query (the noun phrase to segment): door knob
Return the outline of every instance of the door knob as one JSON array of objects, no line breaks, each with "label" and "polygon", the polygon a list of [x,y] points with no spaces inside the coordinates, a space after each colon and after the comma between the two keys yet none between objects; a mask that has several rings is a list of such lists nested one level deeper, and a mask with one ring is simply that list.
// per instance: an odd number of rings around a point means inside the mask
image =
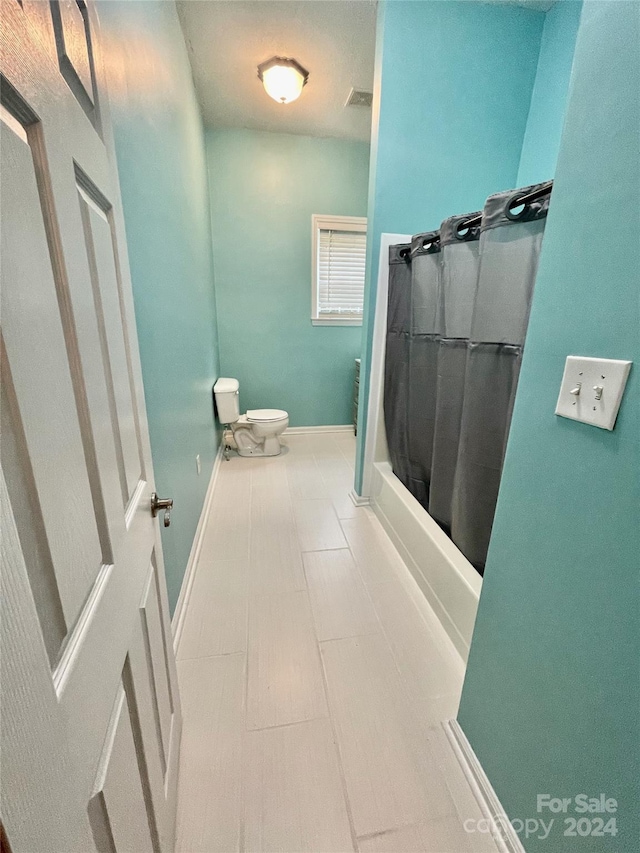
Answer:
[{"label": "door knob", "polygon": [[164,515],[163,519],[164,527],[170,527],[170,515],[173,504],[173,499],[168,498],[166,499],[160,499],[155,491],[151,496],[151,508],[152,516],[156,517],[159,511],[164,511]]}]

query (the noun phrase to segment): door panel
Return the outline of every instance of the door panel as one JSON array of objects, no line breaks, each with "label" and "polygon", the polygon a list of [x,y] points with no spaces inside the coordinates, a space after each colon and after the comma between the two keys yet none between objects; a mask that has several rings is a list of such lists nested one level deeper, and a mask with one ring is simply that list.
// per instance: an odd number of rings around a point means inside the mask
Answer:
[{"label": "door panel", "polygon": [[141,627],[144,640],[155,721],[155,726],[158,738],[158,751],[161,761],[163,776],[165,776],[173,722],[173,703],[170,688],[170,676],[168,666],[168,651],[166,645],[166,632],[163,627],[163,615],[158,592],[157,573],[152,561],[147,582],[140,609]]},{"label": "door panel", "polygon": [[[121,685],[117,695],[99,768],[94,792],[89,805],[89,815],[97,846],[101,853],[114,853],[118,851],[139,851],[143,853],[154,853],[158,848],[157,838],[152,815],[148,815],[145,791],[149,783],[141,778],[139,764],[136,758],[136,737],[133,729],[139,730],[139,725],[129,706],[125,689]],[[152,839],[155,835],[156,844]]]},{"label": "door panel", "polygon": [[[58,54],[61,69],[68,68],[69,72],[73,74],[82,88],[85,96],[93,103],[93,88],[91,74],[89,46],[85,29],[85,20],[78,3],[73,0],[55,0],[52,4],[52,12],[56,37]],[[63,75],[68,78],[63,69]]]},{"label": "door panel", "polygon": [[[167,633],[163,630],[161,639],[150,626],[150,614],[146,612],[154,584],[159,591],[161,577],[152,560],[152,567],[141,597],[137,620],[128,653],[128,667],[124,670],[123,681],[127,694],[129,706],[135,708],[135,713],[139,721],[140,745],[139,754],[144,756],[143,776],[148,782],[148,812],[151,816],[152,838],[156,833],[160,849],[164,851],[168,843],[172,845],[175,831],[175,805],[176,787],[172,784],[177,772],[177,761],[179,754],[176,745],[180,738],[181,724],[179,709],[174,708],[175,694],[171,689],[173,661],[172,650],[166,645]],[[159,646],[166,648],[165,686],[169,691],[169,717],[158,700],[158,693],[162,693],[164,681],[156,676],[156,668],[162,671],[162,650]],[[168,742],[162,739],[162,719],[168,724]],[[172,808],[167,808],[165,804],[170,797],[173,804]],[[160,607],[164,623],[165,609]],[[162,592],[158,599],[162,601]]]},{"label": "door panel", "polygon": [[1,2],[2,106],[0,113],[2,192],[2,488],[3,558],[2,641],[3,673],[1,746],[3,757],[2,811],[4,828],[13,853],[116,851],[169,853],[173,848],[177,775],[181,722],[158,523],[150,514],[150,495],[154,489],[123,222],[96,19],[91,5],[78,0],[48,3]]},{"label": "door panel", "polygon": [[22,424],[9,362],[2,338],[1,344],[0,363],[2,374],[0,405],[1,426],[0,463],[11,486],[10,498],[15,514],[19,539],[43,639],[51,667],[55,666],[67,632],[65,620],[56,580],[54,567],[44,525],[44,521]]},{"label": "door panel", "polygon": [[94,510],[79,418],[68,416],[76,407],[66,342],[74,333],[71,323],[64,329],[56,291],[29,144],[3,122],[0,130],[2,151],[1,181],[3,197],[2,245],[3,271],[2,314],[4,343],[18,411],[14,415],[19,419],[25,439],[25,450],[33,473],[67,630],[75,624],[82,606],[107,554],[103,553]]},{"label": "door panel", "polygon": [[95,108],[94,73],[94,63],[90,31],[86,3],[82,0],[50,0],[51,16],[60,71],[85,113],[97,128],[97,112]]},{"label": "door panel", "polygon": [[67,745],[67,730],[64,718],[55,712],[56,697],[49,663],[45,655],[37,617],[3,472],[0,469],[0,517],[2,521],[0,586],[2,609],[0,624],[0,640],[3,660],[0,728],[3,764],[0,797],[4,830],[12,852],[48,853],[52,851],[82,852],[95,850],[89,822],[77,813],[81,793],[75,773],[75,765]]},{"label": "door panel", "polygon": [[98,324],[99,336],[107,386],[124,507],[126,508],[143,476],[137,427],[134,415],[134,404],[121,310],[119,278],[116,268],[116,255],[109,218],[111,213],[110,205],[105,211],[92,200],[82,187],[77,187]]}]

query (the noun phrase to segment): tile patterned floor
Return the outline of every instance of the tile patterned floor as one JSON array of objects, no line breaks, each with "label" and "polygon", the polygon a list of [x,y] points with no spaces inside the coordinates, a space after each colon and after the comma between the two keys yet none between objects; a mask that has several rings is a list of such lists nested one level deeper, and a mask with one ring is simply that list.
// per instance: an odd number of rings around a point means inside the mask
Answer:
[{"label": "tile patterned floor", "polygon": [[351,504],[355,441],[351,433],[288,435],[286,452],[274,459],[233,459],[222,464],[178,652],[178,669],[184,714],[179,796],[177,853],[220,853],[276,851],[283,853],[496,853],[490,837],[465,834],[463,820],[481,816],[439,722],[455,716],[464,672],[460,658],[371,510]]}]

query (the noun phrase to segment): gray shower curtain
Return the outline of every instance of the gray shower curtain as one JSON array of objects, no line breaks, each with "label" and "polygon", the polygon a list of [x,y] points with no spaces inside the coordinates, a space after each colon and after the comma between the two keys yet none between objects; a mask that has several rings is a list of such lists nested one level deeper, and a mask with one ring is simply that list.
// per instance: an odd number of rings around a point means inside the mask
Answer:
[{"label": "gray shower curtain", "polygon": [[427,232],[413,237],[411,244],[411,282],[408,386],[407,395],[408,411],[407,418],[409,473],[408,488],[424,507],[428,509],[432,462],[436,399],[438,349],[441,329],[440,304],[441,269],[440,246],[438,232]]},{"label": "gray shower curtain", "polygon": [[479,217],[480,211],[449,218],[442,223],[440,230],[440,241],[442,257],[442,270],[440,300],[441,330],[438,353],[437,384],[429,512],[445,531],[450,534],[452,521],[452,497],[457,460],[464,393],[466,361],[478,278],[480,226],[469,228],[461,235],[457,228],[470,219]]},{"label": "gray shower curtain", "polygon": [[549,195],[526,206],[517,217],[509,208],[512,200],[537,188],[532,186],[515,192],[500,193],[490,197],[485,204],[481,225],[479,274],[466,362],[464,399],[452,505],[452,539],[473,565],[482,573],[484,569],[498,493],[533,291],[549,202]]},{"label": "gray shower curtain", "polygon": [[409,479],[408,442],[408,415],[407,398],[409,359],[409,343],[411,284],[411,269],[410,244],[400,244],[389,248],[389,258],[388,303],[384,385],[384,421],[392,469],[404,485],[408,486]]},{"label": "gray shower curtain", "polygon": [[427,232],[413,237],[411,244],[391,246],[389,258],[389,283],[384,392],[385,427],[393,471],[424,507],[428,509],[435,419],[438,351],[440,335],[440,249],[438,232]]},{"label": "gray shower curtain", "polygon": [[[416,235],[410,244],[390,248],[388,324],[384,387],[384,415],[392,466],[395,474],[447,532],[477,570],[483,573],[491,531],[550,194],[550,184],[541,184],[491,196],[485,204],[479,228],[464,229],[459,226],[480,214],[457,215],[444,221],[439,231]],[[515,207],[517,198],[549,188],[543,198]]]}]

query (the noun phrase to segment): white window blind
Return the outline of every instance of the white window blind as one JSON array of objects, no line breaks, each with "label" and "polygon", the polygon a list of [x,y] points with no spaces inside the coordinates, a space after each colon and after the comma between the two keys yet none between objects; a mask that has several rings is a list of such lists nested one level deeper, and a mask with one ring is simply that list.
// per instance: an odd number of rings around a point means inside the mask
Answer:
[{"label": "white window blind", "polygon": [[317,308],[319,317],[330,315],[358,317],[362,317],[366,253],[366,232],[361,230],[355,231],[320,228],[318,238],[317,277]]}]

